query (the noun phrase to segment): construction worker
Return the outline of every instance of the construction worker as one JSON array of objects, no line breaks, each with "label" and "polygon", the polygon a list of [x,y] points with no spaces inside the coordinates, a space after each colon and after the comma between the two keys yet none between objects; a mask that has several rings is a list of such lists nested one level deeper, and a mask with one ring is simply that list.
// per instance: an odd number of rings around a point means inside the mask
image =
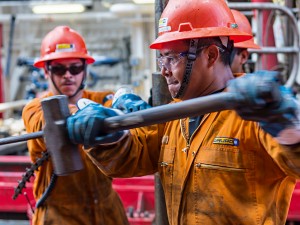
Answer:
[{"label": "construction worker", "polygon": [[[120,225],[129,224],[127,218],[123,205],[118,195],[112,188],[112,179],[106,176],[93,164],[89,158],[82,150],[81,144],[78,147],[84,165],[84,169],[78,172],[65,176],[57,176],[54,174],[53,165],[50,159],[44,162],[36,172],[33,190],[35,198],[37,202],[32,222],[33,225],[51,225],[55,224],[80,225]],[[24,107],[22,115],[25,125],[27,133],[41,131],[44,125],[43,112],[41,106],[41,101],[43,98],[55,95],[67,95],[71,112],[77,110],[76,103],[79,99],[84,98],[90,99],[107,107],[111,106],[112,96],[113,93],[109,91],[95,92],[84,90],[85,82],[87,74],[87,65],[96,61],[87,52],[85,42],[81,35],[74,30],[67,26],[58,26],[49,32],[44,38],[41,45],[40,57],[34,64],[35,67],[44,69],[45,75],[49,82],[49,92],[40,97],[34,99]],[[28,140],[28,148],[32,162],[35,163],[47,151],[44,139]]]},{"label": "construction worker", "polygon": [[[300,139],[293,122],[300,122],[295,116],[298,106],[287,90],[282,91],[273,73],[264,71],[234,79],[229,63],[229,58],[233,45],[232,41],[243,41],[252,37],[237,29],[233,15],[224,0],[170,0],[163,12],[159,24],[159,35],[149,48],[160,50],[160,56],[157,60],[174,101],[171,105],[183,101],[226,91],[229,82],[229,90],[240,102],[236,109],[210,113],[194,117],[175,120],[161,124],[126,130],[118,141],[111,142],[108,138],[118,134],[114,133],[106,134],[103,130],[104,119],[109,118],[112,110],[97,104],[90,104],[67,119],[67,125],[70,138],[75,143],[84,143],[86,152],[97,166],[106,174],[113,177],[127,177],[148,175],[159,171],[165,195],[168,218],[170,225],[179,225],[277,224],[285,224],[291,196],[300,171],[299,143]],[[294,134],[294,138],[288,139],[288,131]],[[269,93],[276,90],[277,95]],[[270,86],[261,86],[262,82]],[[101,144],[96,140],[101,139]]]},{"label": "construction worker", "polygon": [[[246,41],[235,43],[230,58],[232,72],[233,72],[235,76],[239,76],[241,73],[245,73],[245,65],[248,60],[250,54],[248,50],[249,48],[252,49],[261,49],[261,47],[254,42],[254,38],[252,38]],[[240,30],[244,32],[252,35],[252,29],[251,25],[249,21],[245,15],[239,11],[232,9],[231,10],[231,11]]]}]

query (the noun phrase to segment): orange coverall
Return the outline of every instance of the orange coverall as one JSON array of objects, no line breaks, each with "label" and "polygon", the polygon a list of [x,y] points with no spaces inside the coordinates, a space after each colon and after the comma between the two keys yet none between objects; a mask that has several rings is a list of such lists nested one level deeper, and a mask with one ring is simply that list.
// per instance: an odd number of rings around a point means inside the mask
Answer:
[{"label": "orange coverall", "polygon": [[293,190],[300,173],[300,146],[281,146],[268,134],[263,131],[256,122],[242,120],[234,111],[227,110],[208,114],[204,116],[200,124],[189,139],[188,131],[189,123],[189,118],[169,122],[165,124],[155,125],[130,130],[119,142],[99,146],[85,150],[93,161],[105,174],[114,177],[127,177],[149,175],[158,171],[161,178],[165,196],[169,221],[171,225],[227,225],[231,224],[242,225],[284,225],[286,219]]},{"label": "orange coverall", "polygon": [[[54,188],[45,202],[42,206],[36,209],[33,218],[33,225],[124,225],[129,224],[127,218],[123,205],[117,193],[112,188],[112,179],[104,175],[91,161],[82,149],[82,146],[79,147],[84,166],[83,170],[67,176],[58,176]],[[34,132],[42,130],[44,122],[40,99],[36,98],[24,107],[22,116],[28,133]],[[36,173],[33,190],[35,199],[40,199],[45,190],[48,186],[53,170],[51,159],[43,163],[43,164]],[[47,151],[43,138],[28,140],[28,147],[31,159],[34,162],[41,157],[41,152]],[[112,93],[108,92],[93,92],[84,90],[83,94],[83,98],[87,98],[106,106],[111,106],[111,100],[104,102],[105,97]],[[48,93],[44,97],[52,96],[54,94]]]}]

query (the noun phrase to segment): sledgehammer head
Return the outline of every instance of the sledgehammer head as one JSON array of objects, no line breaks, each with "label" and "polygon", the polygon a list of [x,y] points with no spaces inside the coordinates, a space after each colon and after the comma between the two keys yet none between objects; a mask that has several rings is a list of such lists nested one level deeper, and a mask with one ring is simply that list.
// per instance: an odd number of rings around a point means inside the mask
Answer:
[{"label": "sledgehammer head", "polygon": [[75,172],[83,169],[83,165],[82,160],[77,146],[69,141],[66,125],[66,120],[70,113],[68,106],[68,101],[67,96],[63,95],[56,95],[43,99],[41,103],[44,114],[45,122],[44,133],[44,137],[47,148],[51,156],[52,161],[54,168],[54,173],[59,176],[63,176],[68,175]]}]

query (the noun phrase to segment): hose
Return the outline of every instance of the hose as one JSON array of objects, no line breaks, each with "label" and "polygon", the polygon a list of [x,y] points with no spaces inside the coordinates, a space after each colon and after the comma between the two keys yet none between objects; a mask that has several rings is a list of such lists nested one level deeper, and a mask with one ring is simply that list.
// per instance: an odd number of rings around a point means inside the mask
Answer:
[{"label": "hose", "polygon": [[49,186],[46,189],[41,198],[37,201],[36,205],[36,209],[37,208],[43,205],[45,201],[53,189],[57,179],[57,175],[53,173],[51,177]]}]

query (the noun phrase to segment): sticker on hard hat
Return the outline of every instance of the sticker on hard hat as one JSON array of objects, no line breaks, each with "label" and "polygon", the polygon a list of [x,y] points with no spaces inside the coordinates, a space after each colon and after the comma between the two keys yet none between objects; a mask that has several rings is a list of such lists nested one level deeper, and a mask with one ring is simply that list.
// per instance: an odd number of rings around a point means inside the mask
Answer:
[{"label": "sticker on hard hat", "polygon": [[75,50],[75,45],[73,44],[58,44],[57,43],[55,52],[74,52]]},{"label": "sticker on hard hat", "polygon": [[167,26],[168,20],[168,18],[161,18],[159,21],[159,27],[163,27]]},{"label": "sticker on hard hat", "polygon": [[170,31],[171,29],[170,25],[169,27],[168,24],[168,18],[161,18],[159,21],[159,33],[164,32]]}]

